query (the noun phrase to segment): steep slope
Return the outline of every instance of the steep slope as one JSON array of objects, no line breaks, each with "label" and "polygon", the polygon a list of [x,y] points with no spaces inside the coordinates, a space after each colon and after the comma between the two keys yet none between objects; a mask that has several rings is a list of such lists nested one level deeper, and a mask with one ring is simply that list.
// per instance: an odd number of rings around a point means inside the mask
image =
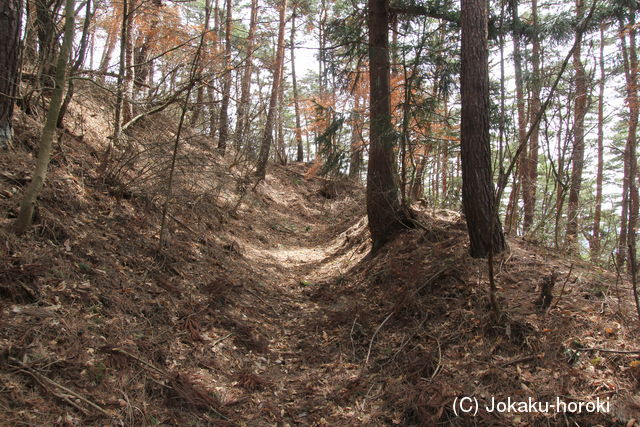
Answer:
[{"label": "steep slope", "polygon": [[[107,107],[98,98],[86,96],[72,106],[71,117],[54,151],[48,183],[42,195],[33,231],[19,238],[9,230],[33,160],[39,127],[36,121],[22,114],[17,119],[15,146],[0,155],[0,205],[3,211],[0,287],[3,320],[1,380],[4,385],[0,398],[3,409],[1,423],[50,424],[54,423],[89,424],[107,416],[128,425],[163,423],[235,423],[245,419],[269,421],[269,409],[252,397],[260,389],[288,388],[291,373],[285,363],[294,357],[296,339],[286,334],[302,334],[294,323],[312,309],[300,290],[328,256],[340,250],[332,239],[361,218],[362,195],[358,187],[345,183],[338,198],[323,197],[325,179],[303,176],[307,168],[299,164],[285,168],[274,166],[264,183],[249,189],[245,167],[232,158],[220,158],[202,138],[190,134],[181,148],[175,191],[169,211],[168,246],[159,251],[158,240],[166,168],[162,168],[172,134],[169,116],[144,123],[131,135],[126,149],[115,150],[108,171],[119,170],[105,178],[100,171],[108,133]],[[280,398],[273,397],[267,402],[279,419]],[[134,160],[127,157],[127,150],[136,155]]]}]

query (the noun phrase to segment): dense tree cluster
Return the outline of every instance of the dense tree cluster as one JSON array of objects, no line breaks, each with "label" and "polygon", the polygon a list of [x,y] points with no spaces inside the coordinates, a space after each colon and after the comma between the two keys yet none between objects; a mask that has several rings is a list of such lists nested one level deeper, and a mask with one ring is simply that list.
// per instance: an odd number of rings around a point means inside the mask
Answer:
[{"label": "dense tree cluster", "polygon": [[[102,0],[68,1],[15,0],[0,5],[0,31],[5,41],[0,49],[0,144],[11,146],[11,117],[16,106],[28,113],[45,104],[49,112],[41,143],[38,166],[15,229],[26,231],[46,172],[55,125],[62,129],[77,80],[90,81],[113,102],[112,132],[103,152],[101,172],[107,175],[114,150],[123,148],[129,132],[147,117],[163,111],[178,122],[209,138],[213,156],[234,155],[251,166],[252,178],[264,180],[270,162],[314,162],[312,169],[333,179],[347,178],[366,181],[368,218],[375,251],[405,228],[413,226],[411,203],[421,200],[433,208],[462,208],[468,223],[472,256],[485,257],[505,249],[505,234],[520,235],[601,263],[634,264],[638,210],[637,159],[638,92],[636,25],[637,4],[623,1],[558,3],[532,0],[410,2],[382,0],[348,2],[343,0],[239,1]],[[172,146],[174,159],[181,149],[180,131]]]}]

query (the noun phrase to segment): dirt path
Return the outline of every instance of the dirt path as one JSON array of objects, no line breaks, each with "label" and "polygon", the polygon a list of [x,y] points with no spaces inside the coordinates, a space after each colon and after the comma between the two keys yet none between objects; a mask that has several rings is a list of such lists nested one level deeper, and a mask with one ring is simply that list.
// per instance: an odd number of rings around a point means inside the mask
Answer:
[{"label": "dirt path", "polygon": [[[328,314],[333,307],[314,296],[321,285],[340,278],[347,268],[362,257],[347,242],[348,224],[337,225],[331,215],[316,215],[312,221],[299,215],[296,210],[289,210],[278,218],[279,223],[293,224],[292,228],[299,230],[307,228],[308,232],[292,233],[273,226],[269,237],[270,247],[258,247],[246,245],[245,255],[256,270],[266,272],[269,279],[266,285],[277,291],[271,295],[278,300],[268,301],[274,314],[264,326],[269,332],[269,343],[270,355],[263,360],[264,376],[272,385],[270,389],[253,394],[254,402],[268,402],[269,411],[278,411],[274,416],[282,422],[308,424],[354,420],[353,408],[342,408],[337,403],[337,388],[358,374],[359,366],[347,362],[343,350],[336,344],[337,340],[323,329]],[[268,424],[264,412],[262,416],[256,415],[254,422]],[[353,227],[362,227],[364,223],[352,220]],[[316,202],[307,207],[314,209],[322,207]]]}]

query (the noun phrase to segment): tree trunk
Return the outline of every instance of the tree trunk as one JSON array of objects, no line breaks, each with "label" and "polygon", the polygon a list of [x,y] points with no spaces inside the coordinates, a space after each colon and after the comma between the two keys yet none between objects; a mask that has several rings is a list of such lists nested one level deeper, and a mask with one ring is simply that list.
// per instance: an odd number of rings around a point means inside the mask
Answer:
[{"label": "tree trunk", "polygon": [[296,73],[295,68],[295,39],[296,25],[295,26],[296,11],[295,4],[292,11],[291,28],[291,40],[290,38],[292,84],[294,109],[295,113],[295,138],[297,149],[296,161],[301,163],[304,159],[304,153],[301,129],[299,105]]},{"label": "tree trunk", "polygon": [[497,215],[491,169],[489,119],[489,93],[487,20],[488,6],[486,0],[462,0],[461,18],[462,30],[461,53],[461,98],[462,102],[461,121],[461,149],[463,192],[462,198],[470,239],[470,252],[472,257],[485,257],[502,251],[506,245],[501,226]]},{"label": "tree trunk", "polygon": [[248,37],[246,47],[246,56],[244,70],[241,83],[241,94],[240,101],[237,106],[237,115],[236,128],[234,136],[234,147],[239,151],[245,136],[245,130],[248,117],[251,83],[251,78],[253,71],[253,66],[252,62],[254,53],[255,34],[257,25],[257,18],[258,4],[257,0],[252,0],[251,5],[251,12]]},{"label": "tree trunk", "polygon": [[[631,21],[627,27],[621,29],[620,34],[625,74],[627,97],[626,101],[629,111],[627,136],[624,154],[623,205],[623,212],[618,253],[620,267],[625,261],[627,249],[635,248],[635,239],[638,214],[638,191],[636,183],[637,177],[637,158],[636,154],[637,130],[639,115],[638,95],[637,88],[638,83],[637,70],[638,62],[636,40],[635,20],[632,15]],[[629,45],[627,48],[626,33],[629,37]]]},{"label": "tree trunk", "polygon": [[[558,109],[560,126],[559,126],[556,138],[557,162],[557,171],[556,200],[555,209],[556,213],[555,217],[554,238],[555,248],[558,249],[561,247],[560,237],[561,229],[560,225],[562,217],[566,195],[566,185],[563,180],[564,174],[565,163],[566,143],[563,148],[562,139],[563,134],[562,127],[563,119],[562,110],[562,106]],[[571,107],[569,102],[566,108],[567,108],[567,117],[570,116]],[[565,133],[569,134],[569,129],[567,129]]]},{"label": "tree trunk", "polygon": [[268,109],[266,121],[261,143],[256,170],[256,175],[260,181],[266,177],[266,169],[273,137],[274,117],[276,113],[277,100],[281,82],[282,73],[284,58],[284,37],[286,18],[285,20],[287,0],[283,0],[280,5],[279,18],[279,25],[276,57],[271,94]]},{"label": "tree trunk", "polygon": [[321,0],[318,25],[318,41],[319,45],[318,60],[318,73],[319,95],[322,99],[325,91],[325,74],[326,70],[325,61],[325,47],[326,41],[325,28],[327,13],[326,0]]},{"label": "tree trunk", "polygon": [[[629,208],[628,234],[629,260],[630,270],[635,276],[636,244],[636,230],[638,218],[639,202],[639,197],[637,183],[638,176],[637,151],[637,131],[639,114],[638,93],[638,65],[636,35],[636,25],[634,15],[632,14],[628,32],[629,36],[629,80],[627,84],[629,113],[628,133],[627,140],[629,148]],[[640,314],[640,303],[638,296],[635,280],[634,281],[634,295],[637,307]]]},{"label": "tree trunk", "polygon": [[596,262],[599,258],[600,248],[600,234],[602,201],[603,179],[603,173],[604,161],[603,157],[604,151],[604,101],[605,79],[604,46],[604,24],[601,24],[600,31],[599,64],[600,79],[599,80],[598,109],[597,154],[596,188],[594,217],[592,237],[590,242],[591,260]]},{"label": "tree trunk", "polygon": [[[576,34],[577,39],[576,48],[573,54],[573,65],[575,72],[575,84],[576,90],[575,95],[574,118],[574,142],[572,160],[572,170],[567,215],[568,221],[567,226],[566,239],[567,249],[572,252],[579,253],[578,234],[578,228],[579,200],[582,181],[582,174],[584,162],[584,121],[586,113],[587,99],[587,88],[586,75],[581,57],[582,30]],[[578,21],[581,21],[584,15],[584,7],[583,0],[576,0],[576,12]]]},{"label": "tree trunk", "polygon": [[133,22],[136,9],[136,0],[125,0],[129,3],[128,12],[125,22],[125,37],[121,41],[125,47],[125,72],[123,82],[123,90],[124,94],[123,105],[123,111],[122,116],[124,124],[133,118],[133,107],[132,102],[134,97],[133,84],[134,73],[133,62]]},{"label": "tree trunk", "polygon": [[20,34],[22,5],[20,1],[8,1],[0,3],[0,37],[3,41],[0,45],[0,148],[11,143],[13,133],[12,128],[12,123],[13,111],[15,102],[14,98],[17,92],[19,82],[20,56]]},{"label": "tree trunk", "polygon": [[117,24],[123,21],[118,19],[120,14],[118,9],[113,2],[112,5],[114,16],[110,22],[108,29],[105,45],[99,66],[100,80],[104,82],[106,73],[107,73],[112,54],[118,40],[118,29],[121,27]]},{"label": "tree trunk", "polygon": [[44,184],[50,158],[52,142],[55,134],[57,121],[63,97],[66,77],[66,68],[73,43],[74,23],[74,0],[66,0],[65,9],[65,23],[63,39],[56,67],[55,85],[41,136],[40,145],[35,169],[31,181],[26,190],[20,206],[20,210],[14,225],[16,234],[22,234],[30,227],[36,202]]},{"label": "tree trunk", "polygon": [[36,12],[34,2],[28,0],[24,1],[25,11],[24,27],[25,35],[24,33],[23,62],[27,61],[31,63],[35,61],[37,49],[37,45]]},{"label": "tree trunk", "polygon": [[[527,131],[526,126],[527,122],[526,118],[522,71],[521,42],[521,36],[520,29],[514,25],[512,37],[513,41],[514,68],[515,78],[518,131],[518,147],[525,141]],[[521,156],[516,167],[516,172],[514,178],[505,220],[507,233],[511,233],[515,229],[517,233],[518,225],[518,204],[520,197],[520,187],[524,186],[523,182],[526,161],[522,160],[527,156]],[[518,0],[512,0],[512,18],[514,22],[519,22],[518,7]]]},{"label": "tree trunk", "polygon": [[[89,41],[91,20],[96,9],[92,12],[91,6],[93,1],[87,0],[85,5],[86,9],[85,18],[83,25],[83,29],[80,41],[80,45],[78,51],[78,56],[69,71],[70,76],[72,77],[75,72],[82,67],[85,61],[87,48]],[[74,94],[74,80],[70,77],[68,84],[67,91],[58,116],[57,128],[63,128],[63,120]]]},{"label": "tree trunk", "polygon": [[[165,200],[163,204],[161,221],[159,235],[159,242],[158,249],[161,250],[165,245],[165,237],[166,222],[171,201],[173,197],[173,189],[174,175],[176,168],[176,163],[184,124],[193,85],[199,73],[201,56],[205,43],[205,39],[207,32],[205,25],[200,35],[199,43],[191,62],[188,78],[190,83],[187,88],[185,93],[174,141],[171,159],[169,169],[169,174],[167,184],[165,190]],[[210,0],[205,0],[205,22],[209,22],[211,9]]]},{"label": "tree trunk", "polygon": [[424,195],[424,171],[426,167],[427,162],[429,153],[428,148],[424,147],[422,151],[424,151],[416,167],[411,188],[410,195],[412,200],[417,200],[421,199]]},{"label": "tree trunk", "polygon": [[[126,45],[125,40],[127,36],[127,18],[129,15],[130,0],[123,0],[122,5],[121,37],[119,60],[119,68],[116,87],[116,103],[115,108],[114,131],[113,140],[116,144],[120,137],[121,130],[123,119],[124,91],[123,83],[125,78],[126,68]],[[111,144],[109,144],[108,150],[109,152]]]},{"label": "tree trunk", "polygon": [[209,86],[207,89],[209,120],[209,137],[213,138],[216,132],[218,123],[217,120],[219,115],[216,107],[217,101],[215,98],[215,92],[212,86],[214,82],[209,82]]},{"label": "tree trunk", "polygon": [[55,18],[59,11],[60,2],[41,0],[35,0],[36,12],[36,25],[38,38],[39,52],[38,60],[39,64],[39,75],[43,87],[47,88],[51,87],[51,83],[55,78],[56,73],[55,68],[57,45],[55,37],[57,33]]},{"label": "tree trunk", "polygon": [[[534,220],[536,199],[538,158],[539,146],[539,122],[536,123],[531,132],[529,142],[529,151],[525,158],[525,178],[523,181],[523,197],[524,207],[523,230],[525,233],[529,231],[533,224]],[[530,115],[532,122],[538,116],[541,108],[541,102],[540,98],[541,88],[540,49],[540,43],[538,35],[538,13],[537,0],[532,0],[532,22],[533,26],[531,59],[532,69],[532,74],[530,110]]]},{"label": "tree trunk", "polygon": [[361,100],[360,85],[358,80],[355,84],[353,93],[354,95],[354,106],[351,118],[351,134],[350,153],[349,176],[350,178],[359,180],[361,167],[362,167],[362,148],[363,144],[362,137],[362,114],[360,102]]},{"label": "tree trunk", "polygon": [[225,46],[224,67],[225,71],[223,81],[223,92],[220,112],[218,148],[223,155],[226,150],[228,135],[228,108],[230,100],[230,95],[232,79],[231,66],[231,41],[232,19],[232,0],[226,0],[225,40]]},{"label": "tree trunk", "polygon": [[[638,104],[638,63],[636,37],[635,11],[630,14],[630,21],[626,31],[621,33],[623,40],[623,55],[627,88],[627,101],[629,112],[627,143],[628,148],[625,153],[629,164],[629,214],[627,240],[629,270],[631,274],[633,292],[638,314],[640,317],[640,296],[637,285],[636,242],[636,230],[638,218],[639,200],[637,181],[638,168],[636,151],[638,118],[640,106]],[[624,42],[625,32],[629,35],[629,47],[628,52]]]},{"label": "tree trunk", "polygon": [[276,133],[277,141],[276,145],[277,147],[277,151],[276,156],[279,163],[283,165],[287,165],[287,157],[284,136],[284,67],[282,67],[280,72],[281,72],[280,80],[281,82],[279,89],[277,105],[277,126]]},{"label": "tree trunk", "polygon": [[370,71],[370,141],[366,196],[367,215],[373,244],[372,251],[376,251],[395,236],[403,228],[404,216],[401,210],[395,169],[394,136],[391,119],[390,88],[389,29],[388,0],[368,0],[369,57]]},{"label": "tree trunk", "polygon": [[159,15],[162,5],[161,0],[153,0],[149,6],[145,19],[148,17],[150,21],[148,30],[138,36],[136,45],[134,51],[134,87],[136,95],[143,91],[148,84],[149,79],[152,73],[151,67],[153,62],[149,60],[151,45],[156,29],[159,23]]}]

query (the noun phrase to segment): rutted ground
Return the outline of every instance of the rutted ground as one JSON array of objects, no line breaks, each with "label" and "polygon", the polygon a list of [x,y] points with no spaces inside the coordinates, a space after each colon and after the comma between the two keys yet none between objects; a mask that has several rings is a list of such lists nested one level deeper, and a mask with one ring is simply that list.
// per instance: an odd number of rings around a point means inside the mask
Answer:
[{"label": "rutted ground", "polygon": [[[263,325],[269,332],[269,356],[256,359],[256,366],[271,385],[261,391],[255,391],[251,396],[251,407],[258,408],[262,402],[279,411],[272,420],[262,411],[256,412],[251,424],[268,424],[274,421],[308,424],[313,423],[360,423],[365,414],[348,405],[342,406],[335,403],[343,385],[358,375],[360,366],[345,362],[339,348],[334,345],[335,337],[330,337],[318,324],[335,306],[328,307],[319,299],[313,297],[318,289],[326,283],[339,280],[345,272],[367,254],[369,247],[366,239],[358,240],[363,244],[353,245],[353,236],[366,234],[364,218],[354,215],[356,200],[342,197],[331,201],[320,196],[306,194],[304,199],[273,190],[268,181],[256,191],[268,195],[271,202],[268,208],[269,215],[258,221],[263,224],[262,231],[268,231],[266,243],[262,245],[249,237],[237,240],[243,254],[256,271],[267,272],[268,286],[277,291],[275,300],[264,302],[273,306],[272,316]],[[313,183],[307,183],[309,187],[317,190]]]}]

